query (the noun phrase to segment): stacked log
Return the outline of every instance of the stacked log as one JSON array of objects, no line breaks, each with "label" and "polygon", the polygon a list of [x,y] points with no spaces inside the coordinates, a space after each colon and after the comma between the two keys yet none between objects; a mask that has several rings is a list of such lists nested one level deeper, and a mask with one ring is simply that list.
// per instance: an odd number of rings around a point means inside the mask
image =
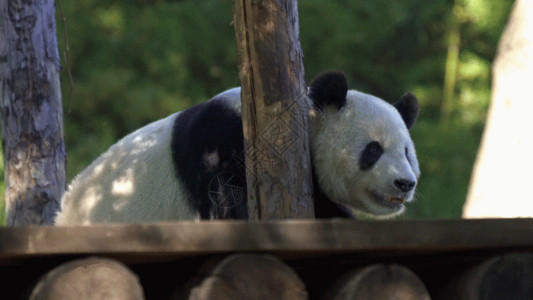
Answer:
[{"label": "stacked log", "polygon": [[323,297],[324,300],[374,299],[405,300],[427,300],[431,299],[427,290],[421,279],[412,271],[408,268],[397,264],[388,265],[380,264],[375,264],[366,267],[354,270],[339,279],[329,291]]},{"label": "stacked log", "polygon": [[81,300],[96,299],[139,300],[144,299],[143,289],[138,279],[137,275],[132,272],[124,265],[117,261],[104,258],[92,258],[79,259],[65,263],[55,268],[46,274],[38,283],[30,296],[30,300],[66,300],[77,299]]}]

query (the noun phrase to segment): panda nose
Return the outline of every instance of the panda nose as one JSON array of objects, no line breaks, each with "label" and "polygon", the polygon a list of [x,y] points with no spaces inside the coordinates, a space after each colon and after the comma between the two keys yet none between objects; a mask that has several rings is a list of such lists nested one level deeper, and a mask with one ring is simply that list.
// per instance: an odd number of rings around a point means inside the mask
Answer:
[{"label": "panda nose", "polygon": [[399,179],[394,181],[395,186],[401,190],[403,192],[407,192],[412,191],[416,184],[416,182],[410,180],[404,179]]}]

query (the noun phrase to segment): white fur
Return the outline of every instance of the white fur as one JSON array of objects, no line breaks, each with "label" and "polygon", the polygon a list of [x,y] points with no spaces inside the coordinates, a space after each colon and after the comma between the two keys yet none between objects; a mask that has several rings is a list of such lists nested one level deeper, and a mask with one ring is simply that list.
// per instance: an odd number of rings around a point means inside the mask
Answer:
[{"label": "white fur", "polygon": [[[387,202],[376,201],[375,197],[369,196],[369,191],[385,196],[402,198],[407,202],[412,201],[414,190],[407,193],[400,192],[394,185],[394,180],[402,178],[416,182],[420,172],[413,143],[405,124],[397,110],[391,105],[381,99],[353,90],[349,90],[346,104],[339,110],[333,107],[327,107],[325,112],[313,111],[310,115],[310,141],[315,169],[320,186],[326,195],[333,201],[349,208],[357,214],[367,214],[382,217],[390,217],[404,212],[404,205],[387,205]],[[369,171],[361,171],[359,167],[359,159],[366,145],[372,141],[377,141],[383,146],[384,153],[375,165]],[[407,159],[405,153],[407,147],[411,163]]]},{"label": "white fur", "polygon": [[212,101],[224,101],[224,102],[232,107],[232,109],[240,114],[241,108],[241,103],[240,99],[241,93],[241,89],[240,87],[237,87],[230,89],[223,92],[214,97]]},{"label": "white fur", "polygon": [[86,225],[95,223],[118,222],[146,222],[196,218],[195,214],[184,202],[187,198],[184,189],[176,178],[171,157],[169,153],[171,140],[172,124],[178,113],[164,119],[154,122],[130,134],[114,145],[97,159],[92,164],[76,177],[62,199],[62,210],[57,216],[55,225]]}]

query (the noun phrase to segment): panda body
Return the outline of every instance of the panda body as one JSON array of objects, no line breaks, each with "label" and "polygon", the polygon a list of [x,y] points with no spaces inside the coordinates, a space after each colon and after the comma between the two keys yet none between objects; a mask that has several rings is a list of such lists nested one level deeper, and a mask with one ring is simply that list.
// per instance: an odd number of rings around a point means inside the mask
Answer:
[{"label": "panda body", "polygon": [[[62,210],[56,218],[56,225],[87,225],[97,223],[123,223],[232,218],[247,219],[246,193],[242,123],[240,112],[240,88],[233,88],[216,96],[211,100],[147,125],[128,135],[111,147],[76,177],[62,199]],[[313,102],[309,110],[310,138],[316,217],[352,217],[360,213],[384,218],[403,213],[405,202],[411,201],[419,174],[415,150],[408,131],[418,116],[418,101],[411,95],[403,96],[395,107],[374,96],[347,89],[346,79],[342,73],[330,72],[317,77],[309,87],[309,97]]]}]

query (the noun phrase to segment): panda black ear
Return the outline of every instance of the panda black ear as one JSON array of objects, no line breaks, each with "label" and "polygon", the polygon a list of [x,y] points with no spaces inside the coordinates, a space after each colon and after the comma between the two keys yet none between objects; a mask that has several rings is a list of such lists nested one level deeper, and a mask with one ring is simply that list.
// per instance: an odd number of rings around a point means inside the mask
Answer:
[{"label": "panda black ear", "polygon": [[407,128],[409,129],[413,126],[417,119],[419,112],[419,106],[418,99],[414,95],[410,93],[406,93],[395,103],[393,104],[400,114],[405,123]]},{"label": "panda black ear", "polygon": [[309,96],[313,102],[315,107],[322,110],[327,106],[333,106],[339,109],[346,103],[346,97],[348,89],[346,76],[343,72],[333,71],[329,71],[321,74],[314,79],[311,84],[309,90]]}]

